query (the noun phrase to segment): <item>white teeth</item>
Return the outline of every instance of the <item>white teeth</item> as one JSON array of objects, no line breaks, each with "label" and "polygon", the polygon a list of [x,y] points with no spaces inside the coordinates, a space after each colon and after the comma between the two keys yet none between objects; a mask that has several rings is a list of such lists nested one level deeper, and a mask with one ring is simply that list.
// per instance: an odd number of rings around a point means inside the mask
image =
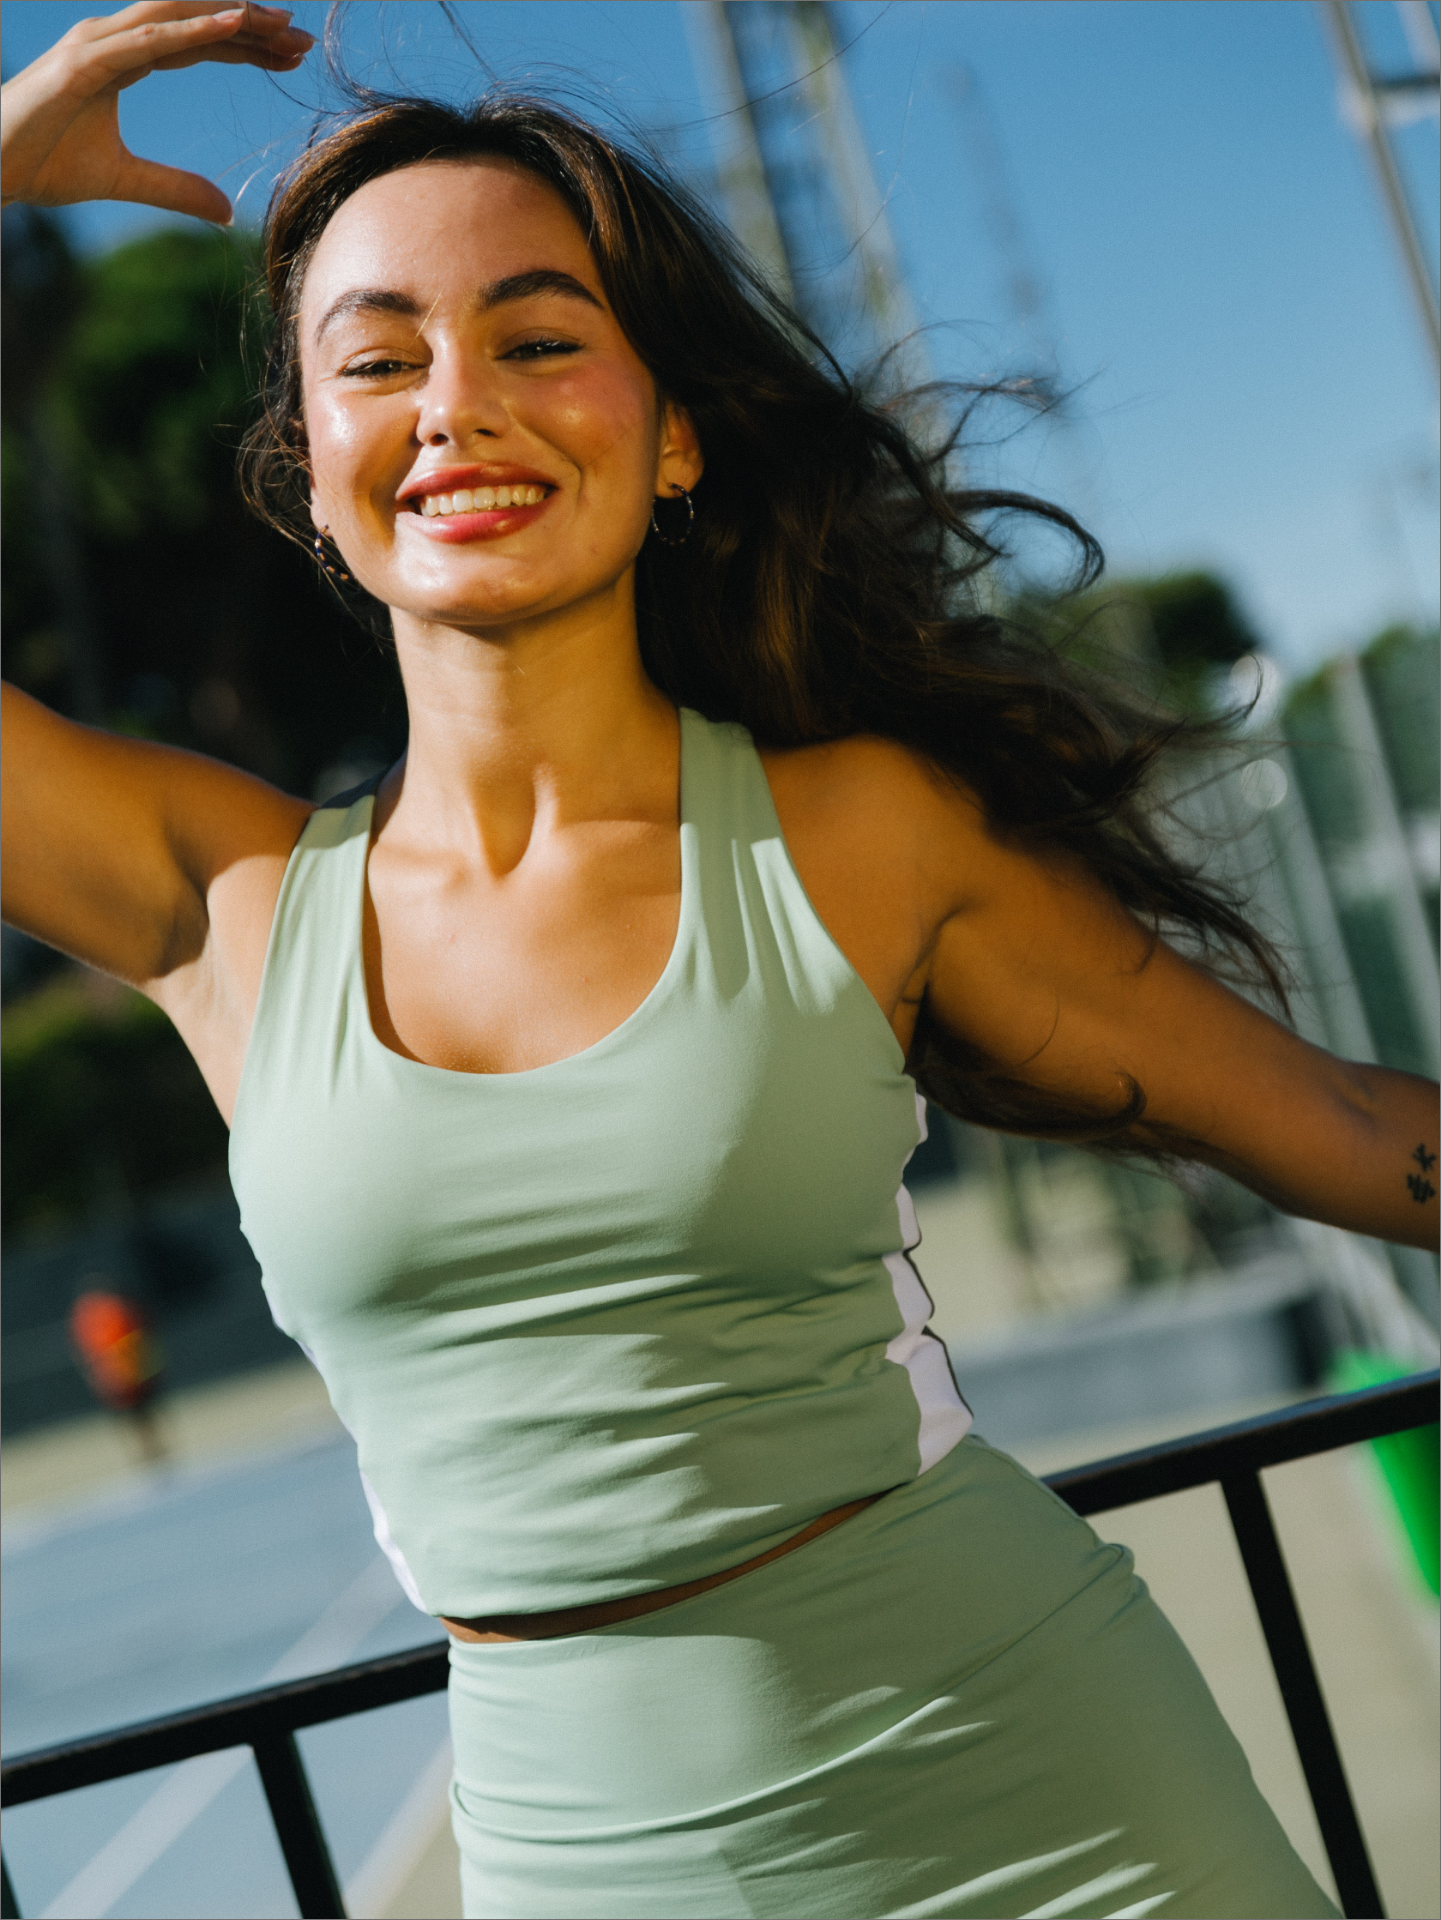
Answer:
[{"label": "white teeth", "polygon": [[546,496],[546,489],[540,485],[526,484],[514,486],[484,487],[472,490],[461,489],[453,493],[423,496],[420,502],[420,512],[425,518],[475,511],[486,511],[539,504]]}]

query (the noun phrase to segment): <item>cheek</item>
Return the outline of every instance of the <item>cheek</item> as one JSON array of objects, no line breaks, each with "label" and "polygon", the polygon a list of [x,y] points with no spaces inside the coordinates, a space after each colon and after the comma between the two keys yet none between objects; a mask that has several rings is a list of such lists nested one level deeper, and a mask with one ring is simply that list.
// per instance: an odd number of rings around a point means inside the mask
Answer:
[{"label": "cheek", "polygon": [[337,398],[324,395],[307,399],[305,415],[312,467],[318,484],[325,485],[328,476],[351,475],[363,463],[371,435],[366,432],[360,419]]},{"label": "cheek", "polygon": [[656,402],[648,386],[623,369],[596,369],[546,383],[544,409],[551,435],[579,469],[603,466],[614,474],[630,467],[645,475],[647,487],[654,456]]},{"label": "cheek", "polygon": [[379,493],[389,498],[409,467],[408,420],[396,421],[382,404],[356,405],[356,397],[324,387],[304,397],[309,462],[314,489],[340,525],[364,496]]}]

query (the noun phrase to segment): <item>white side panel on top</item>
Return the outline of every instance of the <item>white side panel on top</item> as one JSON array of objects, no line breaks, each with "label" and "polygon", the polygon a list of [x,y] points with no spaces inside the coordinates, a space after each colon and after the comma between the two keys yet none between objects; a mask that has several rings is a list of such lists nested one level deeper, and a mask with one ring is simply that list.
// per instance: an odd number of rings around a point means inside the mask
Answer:
[{"label": "white side panel on top", "polygon": [[[939,1461],[964,1437],[974,1419],[956,1387],[944,1343],[928,1327],[934,1305],[910,1256],[922,1239],[911,1196],[903,1183],[897,1193],[897,1205],[902,1249],[884,1258],[904,1327],[888,1345],[885,1357],[906,1369],[918,1405],[920,1466],[922,1473]],[[925,1101],[917,1092],[917,1116],[923,1142],[928,1136]]]}]

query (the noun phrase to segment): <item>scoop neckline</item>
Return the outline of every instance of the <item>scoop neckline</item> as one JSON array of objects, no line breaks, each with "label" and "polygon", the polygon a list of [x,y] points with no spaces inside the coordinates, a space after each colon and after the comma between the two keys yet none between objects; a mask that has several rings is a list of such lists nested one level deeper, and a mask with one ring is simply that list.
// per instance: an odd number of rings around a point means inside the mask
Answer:
[{"label": "scoop neckline", "polygon": [[364,914],[368,888],[369,861],[374,842],[375,790],[363,798],[368,807],[361,861],[353,971],[361,1007],[363,1032],[367,1044],[398,1066],[464,1083],[514,1082],[531,1079],[588,1059],[608,1048],[651,1012],[668,989],[673,974],[680,969],[689,939],[696,882],[687,827],[690,823],[686,801],[687,729],[694,719],[689,709],[680,706],[677,782],[677,820],[681,860],[680,900],[674,940],[662,970],[640,1003],[616,1026],[583,1049],[537,1066],[508,1072],[453,1069],[414,1058],[387,1046],[375,1030],[368,990],[364,943]]}]

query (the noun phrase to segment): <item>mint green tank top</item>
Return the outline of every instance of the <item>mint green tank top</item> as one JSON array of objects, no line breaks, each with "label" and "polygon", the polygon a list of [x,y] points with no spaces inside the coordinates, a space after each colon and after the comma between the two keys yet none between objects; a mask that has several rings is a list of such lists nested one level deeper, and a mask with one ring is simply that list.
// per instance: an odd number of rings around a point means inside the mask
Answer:
[{"label": "mint green tank top", "polygon": [[826,1510],[912,1479],[949,1451],[970,1424],[909,1253],[919,1238],[901,1174],[924,1129],[923,1110],[886,1017],[820,922],[789,859],[761,763],[745,730],[681,712],[681,900],[675,945],[658,983],[629,1019],[584,1052],[528,1072],[474,1075],[421,1064],[384,1048],[370,1024],[360,935],[373,796],[315,812],[292,855],[280,892],[231,1135],[231,1178],[276,1320],[311,1356],[355,1441],[378,1536],[417,1606],[456,1617],[539,1611],[609,1600],[716,1573],[777,1545]]}]

